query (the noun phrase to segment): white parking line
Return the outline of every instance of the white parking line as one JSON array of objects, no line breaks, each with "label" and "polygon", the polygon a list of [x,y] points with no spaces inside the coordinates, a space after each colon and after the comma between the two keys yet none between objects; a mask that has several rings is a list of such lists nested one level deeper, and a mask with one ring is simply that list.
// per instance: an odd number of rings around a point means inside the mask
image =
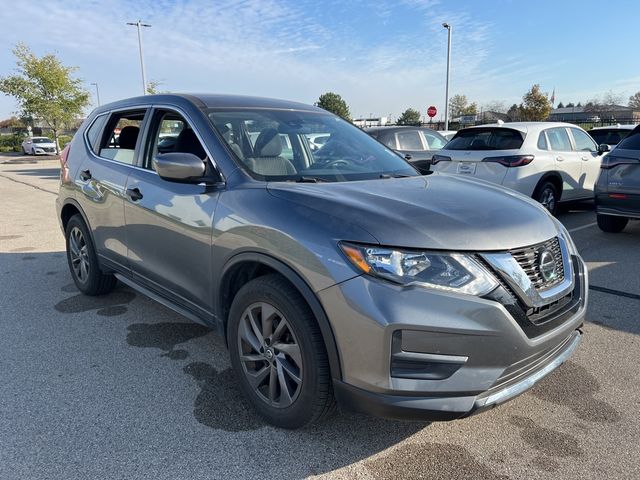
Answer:
[{"label": "white parking line", "polygon": [[597,225],[597,222],[593,222],[593,223],[588,224],[568,230],[571,233],[585,229],[592,227]]}]

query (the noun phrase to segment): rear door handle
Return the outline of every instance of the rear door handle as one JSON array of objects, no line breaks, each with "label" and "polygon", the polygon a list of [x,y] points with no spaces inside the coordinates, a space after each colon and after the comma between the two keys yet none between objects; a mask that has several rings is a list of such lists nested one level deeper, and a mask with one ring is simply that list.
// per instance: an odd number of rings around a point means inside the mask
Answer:
[{"label": "rear door handle", "polygon": [[561,162],[564,161],[564,157],[560,156],[558,156],[557,155],[556,160]]},{"label": "rear door handle", "polygon": [[583,156],[580,158],[584,161],[588,161],[589,159],[589,157],[587,156]]},{"label": "rear door handle", "polygon": [[143,198],[142,194],[138,188],[134,188],[132,189],[127,189],[126,191],[126,195],[134,202],[139,200]]},{"label": "rear door handle", "polygon": [[92,177],[90,170],[86,169],[88,170],[82,170],[79,175],[81,179],[81,180],[86,181],[90,180]]}]

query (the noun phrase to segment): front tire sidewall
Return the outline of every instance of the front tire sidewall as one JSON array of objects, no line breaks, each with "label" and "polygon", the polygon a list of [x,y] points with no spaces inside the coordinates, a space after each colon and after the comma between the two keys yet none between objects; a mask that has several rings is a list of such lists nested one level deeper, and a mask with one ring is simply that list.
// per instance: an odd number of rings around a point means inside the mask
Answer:
[{"label": "front tire sidewall", "polygon": [[[227,328],[227,336],[231,362],[238,379],[241,390],[250,403],[261,416],[268,422],[279,427],[293,429],[302,427],[313,421],[315,416],[313,406],[317,401],[319,393],[318,388],[317,361],[313,353],[314,343],[306,324],[312,314],[304,309],[299,301],[292,301],[278,289],[262,278],[258,278],[242,287],[234,299],[229,316],[229,322]],[[239,357],[238,344],[238,331],[242,315],[249,306],[258,302],[264,302],[270,304],[283,314],[299,343],[302,359],[302,386],[297,398],[290,406],[283,408],[273,407],[262,400],[255,392],[247,380]]]}]

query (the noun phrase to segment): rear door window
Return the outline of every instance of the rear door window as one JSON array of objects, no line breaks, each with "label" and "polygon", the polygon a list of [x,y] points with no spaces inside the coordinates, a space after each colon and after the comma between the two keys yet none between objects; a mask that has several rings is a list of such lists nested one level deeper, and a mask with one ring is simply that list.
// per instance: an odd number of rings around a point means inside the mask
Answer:
[{"label": "rear door window", "polygon": [[136,148],[140,136],[142,124],[147,110],[134,110],[136,111],[116,112],[111,115],[102,136],[99,148],[99,156],[115,161],[126,164],[131,165],[135,164],[135,156]]},{"label": "rear door window", "polygon": [[460,130],[456,135],[446,146],[446,150],[509,150],[521,148],[524,140],[524,134],[519,131],[502,127],[496,128],[475,128],[464,130]]},{"label": "rear door window", "polygon": [[416,130],[409,131],[397,132],[396,135],[399,150],[424,150],[424,148],[419,132]]},{"label": "rear door window", "polygon": [[551,149],[555,151],[573,151],[571,144],[566,128],[562,127],[557,128],[553,128],[546,130],[547,136]]}]

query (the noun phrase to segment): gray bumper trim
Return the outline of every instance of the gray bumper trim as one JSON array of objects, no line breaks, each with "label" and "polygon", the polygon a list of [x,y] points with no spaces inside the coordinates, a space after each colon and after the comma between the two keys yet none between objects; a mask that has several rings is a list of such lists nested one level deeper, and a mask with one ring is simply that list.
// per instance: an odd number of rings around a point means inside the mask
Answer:
[{"label": "gray bumper trim", "polygon": [[521,394],[532,387],[539,381],[557,368],[571,356],[582,340],[582,335],[576,330],[564,351],[555,358],[548,364],[531,375],[503,389],[491,394],[475,403],[477,408],[484,408],[503,403]]}]

